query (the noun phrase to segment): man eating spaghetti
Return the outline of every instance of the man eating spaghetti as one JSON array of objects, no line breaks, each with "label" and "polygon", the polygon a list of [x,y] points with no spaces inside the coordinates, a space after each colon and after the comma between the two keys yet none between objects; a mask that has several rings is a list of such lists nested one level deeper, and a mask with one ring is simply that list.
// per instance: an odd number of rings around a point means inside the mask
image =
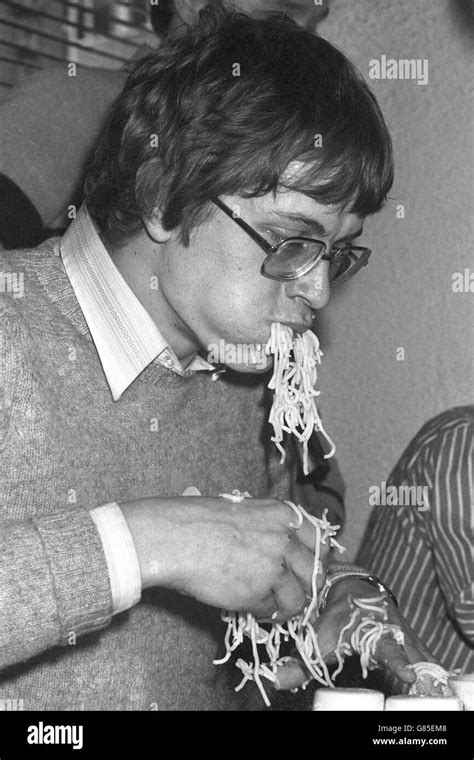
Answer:
[{"label": "man eating spaghetti", "polygon": [[[117,98],[87,174],[86,201],[64,235],[25,253],[3,254],[2,267],[23,286],[2,294],[4,447],[2,466],[0,696],[29,695],[25,709],[188,710],[239,710],[251,707],[248,684],[236,692],[234,664],[214,665],[234,643],[220,617],[224,609],[231,632],[258,637],[257,620],[274,638],[287,626],[297,646],[310,631],[314,649],[302,648],[301,682],[323,669],[326,658],[351,653],[349,620],[367,621],[378,636],[369,665],[382,665],[407,686],[416,679],[410,664],[431,659],[399,614],[389,589],[360,568],[328,561],[334,534],[315,495],[302,504],[297,478],[311,432],[323,430],[314,402],[318,344],[311,331],[316,312],[328,303],[331,285],[355,275],[367,262],[371,251],[356,245],[365,217],[380,210],[392,182],[391,142],[376,101],[347,59],[335,48],[279,16],[256,19],[216,7],[202,12],[195,28],[172,35],[157,52],[133,64],[124,92]],[[268,687],[288,684],[277,660],[267,674]],[[208,361],[210,347],[223,346],[225,374]],[[274,368],[276,408],[272,401],[265,370]],[[240,665],[246,681],[260,674]],[[237,349],[243,345],[256,347],[246,358]]]}]

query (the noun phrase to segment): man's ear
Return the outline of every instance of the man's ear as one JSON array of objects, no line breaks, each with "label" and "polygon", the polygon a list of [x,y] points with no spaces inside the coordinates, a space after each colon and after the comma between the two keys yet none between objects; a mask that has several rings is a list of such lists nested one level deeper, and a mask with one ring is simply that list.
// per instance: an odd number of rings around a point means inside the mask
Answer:
[{"label": "man's ear", "polygon": [[198,12],[204,7],[209,4],[209,0],[174,0],[174,4],[175,14],[178,20],[187,24],[191,25],[195,23]]},{"label": "man's ear", "polygon": [[143,216],[142,221],[145,229],[149,237],[156,243],[165,243],[169,241],[173,234],[173,230],[165,230],[162,224],[161,215],[157,209],[151,216]]}]

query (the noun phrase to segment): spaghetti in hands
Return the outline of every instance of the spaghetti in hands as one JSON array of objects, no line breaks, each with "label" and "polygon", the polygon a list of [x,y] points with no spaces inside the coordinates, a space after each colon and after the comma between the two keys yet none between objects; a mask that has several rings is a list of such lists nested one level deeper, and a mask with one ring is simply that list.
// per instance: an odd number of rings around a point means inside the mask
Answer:
[{"label": "spaghetti in hands", "polygon": [[[258,623],[253,615],[236,612],[223,611],[221,619],[228,624],[225,639],[226,654],[222,659],[214,661],[214,664],[222,664],[228,661],[233,651],[248,637],[252,643],[253,663],[248,663],[241,659],[237,660],[236,665],[243,673],[243,678],[236,690],[240,690],[249,679],[255,681],[267,706],[271,706],[261,679],[264,677],[276,683],[278,667],[286,660],[280,656],[280,647],[283,642],[294,641],[296,648],[309,672],[308,682],[313,678],[326,686],[330,679],[325,663],[319,651],[318,643],[310,618],[317,616],[318,600],[317,576],[322,570],[320,559],[322,546],[328,544],[344,551],[334,537],[340,526],[333,526],[326,518],[327,509],[321,519],[308,514],[302,507],[288,501],[286,502],[295,512],[298,521],[289,524],[296,530],[301,527],[304,519],[309,520],[315,530],[314,566],[312,576],[312,593],[310,601],[302,613],[283,624],[275,623],[269,629]],[[257,645],[265,645],[268,658],[268,662],[261,662]],[[237,491],[230,495],[222,494],[225,498],[238,499],[245,498],[248,494],[239,495]]]},{"label": "spaghetti in hands", "polygon": [[[321,646],[317,631],[317,619],[319,615],[320,596],[317,585],[317,576],[321,569],[320,564],[321,547],[328,543],[340,551],[344,550],[335,538],[340,526],[329,523],[326,510],[321,519],[308,514],[302,507],[286,501],[295,512],[298,521],[289,524],[297,531],[305,519],[310,521],[315,531],[314,568],[312,578],[312,594],[308,604],[302,613],[283,624],[275,623],[270,626],[259,623],[253,615],[236,612],[222,611],[222,619],[227,625],[225,640],[226,655],[213,663],[217,665],[227,662],[246,636],[251,640],[253,662],[247,662],[241,658],[236,661],[236,667],[241,670],[243,677],[236,690],[242,689],[247,681],[255,681],[266,705],[271,706],[261,678],[269,680],[277,689],[282,687],[279,677],[279,670],[288,665],[291,658],[280,656],[280,648],[283,642],[293,642],[306,674],[306,680],[302,685],[303,689],[312,679],[325,686],[334,687],[334,679],[342,668],[345,656],[354,653],[359,654],[364,678],[370,669],[376,666],[375,650],[380,639],[388,634],[392,636],[397,644],[404,645],[404,635],[399,626],[388,624],[387,603],[385,596],[365,599],[348,597],[348,602],[350,613],[341,625],[335,649],[328,652],[326,646]],[[328,653],[336,656],[338,667],[331,676],[326,661]],[[234,492],[224,497],[238,500],[247,497],[249,493]],[[259,645],[266,648],[265,662],[260,658]]]}]

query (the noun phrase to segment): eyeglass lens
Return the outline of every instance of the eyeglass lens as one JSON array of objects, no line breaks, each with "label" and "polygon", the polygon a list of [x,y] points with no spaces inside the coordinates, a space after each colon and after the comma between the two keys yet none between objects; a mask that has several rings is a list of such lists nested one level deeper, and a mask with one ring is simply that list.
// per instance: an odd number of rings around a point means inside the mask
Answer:
[{"label": "eyeglass lens", "polygon": [[[298,240],[294,242],[290,240],[283,243],[271,256],[265,266],[265,271],[268,275],[276,277],[283,276],[291,276],[304,269],[323,255],[325,251],[324,244],[311,241]],[[350,249],[346,252],[342,252],[329,263],[329,279],[333,281],[347,276],[349,272],[358,271],[358,260],[350,254]]]},{"label": "eyeglass lens", "polygon": [[310,241],[307,242],[302,240],[294,241],[289,240],[281,244],[279,247],[271,256],[265,267],[266,272],[273,276],[287,276],[297,272],[303,268],[323,254],[325,250],[324,245]]}]

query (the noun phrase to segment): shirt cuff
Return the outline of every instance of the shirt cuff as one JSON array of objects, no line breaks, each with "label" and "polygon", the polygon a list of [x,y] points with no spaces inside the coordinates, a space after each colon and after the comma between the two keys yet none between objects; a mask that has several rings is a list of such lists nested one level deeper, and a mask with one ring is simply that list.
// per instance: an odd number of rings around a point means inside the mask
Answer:
[{"label": "shirt cuff", "polygon": [[112,596],[114,615],[122,612],[130,608],[140,601],[142,587],[139,561],[132,536],[124,516],[118,504],[111,503],[92,509],[90,513],[99,533],[103,546],[109,574]]}]

